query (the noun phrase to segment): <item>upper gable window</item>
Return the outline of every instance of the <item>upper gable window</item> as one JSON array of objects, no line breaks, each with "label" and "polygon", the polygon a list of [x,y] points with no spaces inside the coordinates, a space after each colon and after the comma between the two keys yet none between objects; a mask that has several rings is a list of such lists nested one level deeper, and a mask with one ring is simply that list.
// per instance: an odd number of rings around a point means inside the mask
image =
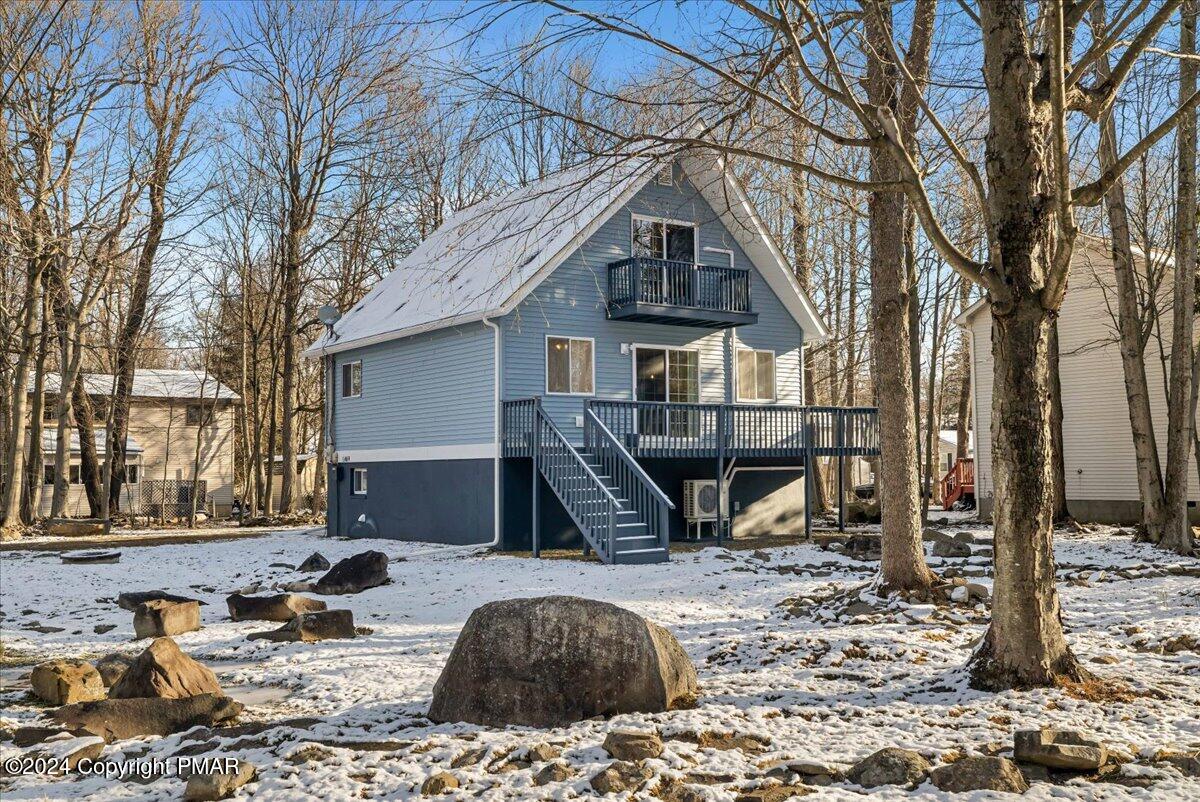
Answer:
[{"label": "upper gable window", "polygon": [[362,392],[362,362],[359,360],[351,362],[342,365],[342,372],[341,395],[344,398],[353,398],[360,397]]},{"label": "upper gable window", "polygon": [[634,215],[632,222],[632,239],[631,256],[643,258],[654,258],[693,263],[697,262],[696,253],[697,233],[695,223]]},{"label": "upper gable window", "polygon": [[669,163],[658,168],[655,178],[657,184],[661,186],[671,186],[673,182],[673,165]]},{"label": "upper gable window", "polygon": [[774,401],[776,396],[776,372],[775,355],[773,351],[738,348],[737,353],[737,400],[755,402]]}]

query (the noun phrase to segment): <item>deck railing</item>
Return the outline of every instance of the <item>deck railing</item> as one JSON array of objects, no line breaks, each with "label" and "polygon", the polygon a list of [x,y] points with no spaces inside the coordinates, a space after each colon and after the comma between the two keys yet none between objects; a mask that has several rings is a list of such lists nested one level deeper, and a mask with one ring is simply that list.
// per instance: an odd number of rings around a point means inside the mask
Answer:
[{"label": "deck railing", "polygon": [[638,519],[646,525],[648,534],[654,536],[659,547],[665,549],[669,548],[669,510],[675,507],[670,500],[591,409],[587,409],[585,413],[584,430],[584,441],[585,449],[599,467],[599,475],[610,477],[626,498],[627,508],[637,513]]},{"label": "deck railing", "polygon": [[948,505],[958,501],[965,492],[974,493],[975,474],[973,458],[959,458],[941,480],[941,497],[944,504]]},{"label": "deck railing", "polygon": [[617,307],[637,303],[731,312],[751,313],[749,274],[747,269],[643,257],[634,257],[610,263],[608,267],[609,303]]},{"label": "deck railing", "polygon": [[722,404],[601,400],[592,399],[586,405],[635,457],[683,458],[722,455],[728,457],[773,456],[803,456],[808,448],[814,456],[871,456],[879,453],[877,413],[876,408],[816,407],[780,405]]}]

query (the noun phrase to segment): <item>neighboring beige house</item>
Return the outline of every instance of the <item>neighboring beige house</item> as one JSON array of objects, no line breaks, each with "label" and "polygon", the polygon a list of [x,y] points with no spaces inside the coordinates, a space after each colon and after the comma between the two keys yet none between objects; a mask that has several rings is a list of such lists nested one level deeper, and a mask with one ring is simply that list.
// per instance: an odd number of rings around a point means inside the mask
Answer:
[{"label": "neighboring beige house", "polygon": [[[1058,321],[1061,384],[1064,415],[1063,430],[1066,492],[1070,514],[1083,521],[1135,523],[1142,518],[1123,371],[1117,342],[1115,277],[1108,243],[1096,237],[1079,237],[1073,257],[1069,285]],[[956,320],[970,335],[975,430],[976,492],[981,514],[990,515],[993,499],[991,417],[993,373],[991,350],[991,315],[983,300],[966,310]],[[1153,339],[1146,350],[1146,370],[1157,443],[1164,468],[1166,459],[1167,405],[1159,342]],[[1160,288],[1162,348],[1169,354],[1171,281]],[[1200,484],[1194,458],[1189,463],[1189,501],[1193,520],[1200,521]]]},{"label": "neighboring beige house", "polygon": [[[182,502],[190,499],[190,486],[195,474],[203,483],[207,494],[199,508],[218,517],[230,515],[234,496],[234,446],[235,414],[240,398],[210,375],[200,371],[180,370],[138,369],[135,374],[130,406],[127,448],[131,470],[119,504],[123,511],[158,515],[161,511],[155,501]],[[43,441],[44,469],[41,509],[43,515],[50,514],[56,440],[53,398],[58,394],[58,374],[46,376],[47,408]],[[96,408],[96,446],[102,460],[105,454],[104,417],[114,384],[112,375],[88,374],[84,379]],[[66,514],[85,517],[90,511],[80,477],[78,435],[73,429],[71,441],[71,485]],[[199,436],[199,460],[196,450]]]},{"label": "neighboring beige house", "polygon": [[[314,452],[296,456],[297,470],[297,488],[295,494],[296,503],[295,508],[304,509],[312,509],[312,496],[315,486],[319,460]],[[276,455],[272,461],[272,510],[279,510],[282,491],[282,484],[283,464],[281,455]]]}]

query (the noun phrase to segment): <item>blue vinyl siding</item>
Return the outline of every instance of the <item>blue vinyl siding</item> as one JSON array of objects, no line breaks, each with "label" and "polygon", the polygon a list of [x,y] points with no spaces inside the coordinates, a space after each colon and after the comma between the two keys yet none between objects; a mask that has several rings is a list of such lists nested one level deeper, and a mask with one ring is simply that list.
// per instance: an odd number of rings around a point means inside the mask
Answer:
[{"label": "blue vinyl siding", "polygon": [[[494,331],[481,323],[458,326],[335,354],[336,447],[338,451],[495,443],[493,381]],[[341,398],[341,364],[362,359],[362,397]]]},{"label": "blue vinyl siding", "polygon": [[698,223],[699,262],[723,264],[726,256],[703,250],[707,247],[733,250],[735,267],[752,267],[749,259],[712,209],[675,166],[676,186],[662,186],[652,181],[609,219],[500,323],[503,330],[503,398],[510,399],[543,395],[543,405],[569,438],[581,439],[582,431],[575,426],[575,416],[582,414],[582,398],[545,395],[545,339],[548,334],[595,338],[595,397],[626,399],[633,398],[633,355],[621,353],[621,343],[695,348],[699,351],[700,401],[715,403],[734,400],[732,350],[739,345],[776,351],[778,404],[800,404],[802,330],[757,271],[751,273],[751,304],[759,316],[757,324],[718,331],[681,326],[612,321],[606,319],[607,264],[630,255],[632,215],[639,214]]}]

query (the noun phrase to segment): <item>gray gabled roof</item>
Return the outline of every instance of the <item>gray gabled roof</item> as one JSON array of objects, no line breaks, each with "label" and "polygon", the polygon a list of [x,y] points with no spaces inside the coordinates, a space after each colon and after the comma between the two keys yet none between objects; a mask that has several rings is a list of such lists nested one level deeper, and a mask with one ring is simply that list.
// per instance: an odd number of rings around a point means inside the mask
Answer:
[{"label": "gray gabled roof", "polygon": [[[336,322],[332,337],[324,333],[305,353],[310,356],[338,352],[453,325],[507,314],[603,223],[651,179],[660,160],[646,156],[601,159],[566,170],[453,215]],[[685,156],[681,161],[685,172],[722,220],[811,341],[824,339],[829,333],[810,298],[797,284],[790,267],[736,180],[717,157]]]},{"label": "gray gabled roof", "polygon": [[[137,398],[214,399],[236,400],[240,397],[210,374],[195,370],[159,369],[135,369],[131,396]],[[115,386],[115,377],[109,374],[89,373],[83,376],[84,385],[89,395],[107,396],[112,394]],[[46,373],[45,378],[45,392],[58,394],[60,379],[58,373]]]}]

